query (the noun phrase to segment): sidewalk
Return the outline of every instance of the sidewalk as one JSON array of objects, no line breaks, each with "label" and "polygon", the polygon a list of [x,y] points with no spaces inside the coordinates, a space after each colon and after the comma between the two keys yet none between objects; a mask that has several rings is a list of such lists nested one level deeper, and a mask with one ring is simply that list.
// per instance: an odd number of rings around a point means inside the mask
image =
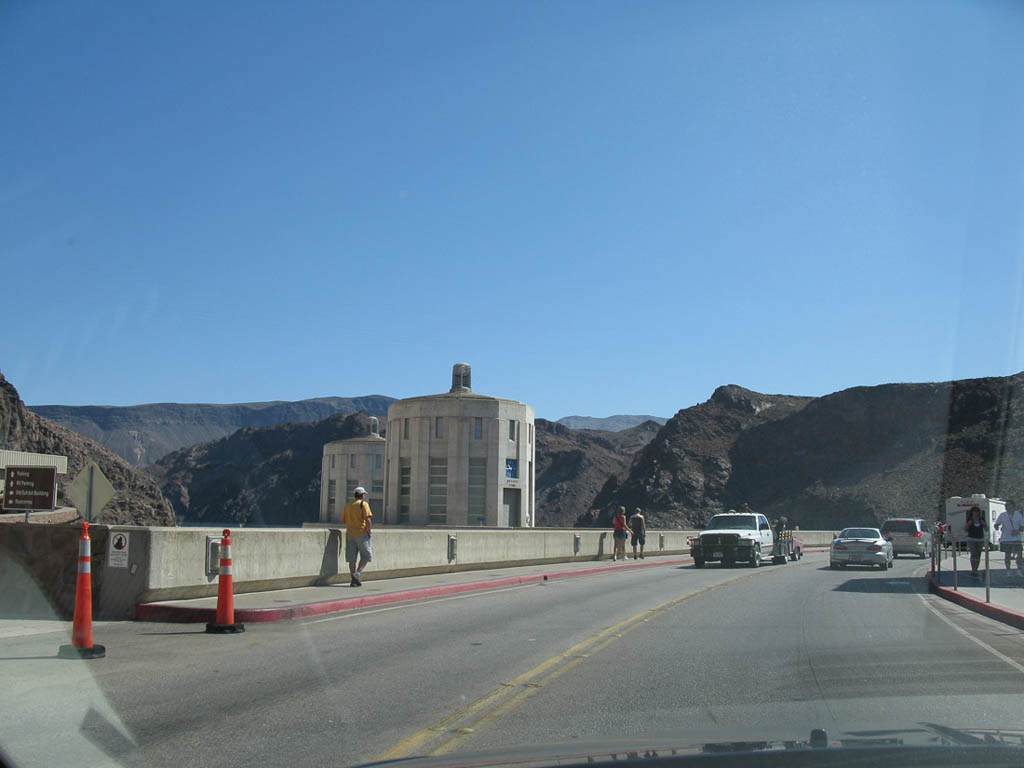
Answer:
[{"label": "sidewalk", "polygon": [[[354,588],[345,583],[280,590],[234,594],[234,617],[236,623],[254,623],[286,620],[404,601],[475,591],[493,589],[547,580],[567,578],[608,571],[690,564],[693,558],[682,555],[648,555],[645,559],[614,562],[610,560],[570,562],[531,566],[451,572],[419,576],[374,580],[371,568],[364,576],[362,587]],[[183,622],[215,622],[217,596],[203,598],[146,603],[136,606],[135,619],[139,621]]]},{"label": "sidewalk", "polygon": [[989,586],[989,602],[986,602],[985,561],[982,557],[980,576],[976,578],[971,576],[968,553],[957,553],[956,585],[954,588],[953,560],[950,552],[945,552],[941,565],[941,572],[930,574],[929,587],[932,592],[963,607],[1020,629],[1024,629],[1024,578],[1005,570],[1003,552],[993,552],[989,554],[990,581]]}]

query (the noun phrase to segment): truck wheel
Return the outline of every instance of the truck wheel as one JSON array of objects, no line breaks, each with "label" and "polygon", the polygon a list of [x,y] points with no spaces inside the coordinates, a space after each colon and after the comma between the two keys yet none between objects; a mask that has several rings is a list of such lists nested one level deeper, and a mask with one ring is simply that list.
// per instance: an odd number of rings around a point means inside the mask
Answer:
[{"label": "truck wheel", "polygon": [[702,559],[695,558],[694,561],[694,567],[697,568],[703,568],[706,562]]},{"label": "truck wheel", "polygon": [[749,566],[753,568],[759,567],[760,563],[760,548],[756,546],[753,550],[751,559],[749,562]]}]

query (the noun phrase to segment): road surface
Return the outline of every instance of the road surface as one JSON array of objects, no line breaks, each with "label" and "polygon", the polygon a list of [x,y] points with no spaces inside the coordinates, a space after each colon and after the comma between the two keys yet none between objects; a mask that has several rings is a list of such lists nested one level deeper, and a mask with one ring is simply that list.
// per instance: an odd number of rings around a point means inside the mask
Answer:
[{"label": "road surface", "polygon": [[782,566],[731,569],[666,566],[608,573],[273,624],[252,624],[241,636],[206,635],[202,626],[99,621],[94,627],[95,641],[108,647],[105,660],[69,661],[53,658],[64,637],[42,621],[35,632],[3,638],[0,744],[17,765],[92,765],[108,760],[128,765],[353,764],[413,754],[466,752],[522,745],[624,737],[699,740],[806,736],[814,726],[830,731],[927,721],[959,726],[1024,725],[1024,640],[1021,633],[926,594],[919,560],[899,559],[888,573],[863,569],[828,570],[826,553]]}]

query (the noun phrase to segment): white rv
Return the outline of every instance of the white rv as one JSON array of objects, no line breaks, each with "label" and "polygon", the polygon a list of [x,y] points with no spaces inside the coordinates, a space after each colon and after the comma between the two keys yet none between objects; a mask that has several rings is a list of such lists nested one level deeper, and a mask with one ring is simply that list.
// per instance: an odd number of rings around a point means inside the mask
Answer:
[{"label": "white rv", "polygon": [[968,539],[964,529],[967,511],[974,506],[978,506],[982,512],[983,519],[987,524],[987,537],[992,548],[998,548],[999,532],[995,529],[994,524],[1000,513],[1005,510],[1006,501],[996,498],[988,498],[983,494],[973,494],[968,497],[953,496],[946,500],[946,520],[949,529],[944,541],[964,542]]}]

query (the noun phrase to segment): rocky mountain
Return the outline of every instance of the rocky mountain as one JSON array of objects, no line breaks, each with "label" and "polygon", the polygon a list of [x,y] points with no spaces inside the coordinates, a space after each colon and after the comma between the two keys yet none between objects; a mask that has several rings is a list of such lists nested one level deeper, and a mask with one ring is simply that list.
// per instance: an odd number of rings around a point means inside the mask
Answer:
[{"label": "rocky mountain", "polygon": [[572,429],[559,423],[536,419],[536,478],[535,483],[537,518],[537,525],[551,527],[570,527],[588,510],[599,491],[613,478],[618,481],[624,480],[634,454],[656,436],[660,426],[653,420],[618,432]]},{"label": "rocky mountain", "polygon": [[576,415],[564,417],[557,420],[557,423],[571,429],[582,429],[612,431],[619,431],[631,428],[649,421],[661,425],[666,424],[667,418],[647,415],[615,415],[602,418]]},{"label": "rocky mountain", "polygon": [[615,505],[641,506],[654,525],[691,527],[715,512],[746,502],[771,516],[782,515],[806,529],[872,523],[892,515],[910,515],[936,519],[947,496],[979,493],[1019,499],[1024,488],[1024,410],[1020,401],[1024,374],[932,384],[898,384],[853,388],[815,399],[760,394],[734,386],[720,387],[707,402],[678,412],[636,457],[624,482],[603,489],[579,524],[607,525]]},{"label": "rocky mountain", "polygon": [[264,526],[297,526],[319,518],[320,470],[324,444],[331,441],[363,436],[370,434],[370,414],[338,414],[314,423],[290,423],[261,428],[245,427],[230,436],[173,452],[149,468],[174,508],[180,522]]},{"label": "rocky mountain", "polygon": [[260,427],[286,423],[318,422],[338,413],[348,414],[361,411],[383,417],[394,398],[378,395],[359,397],[325,397],[292,402],[284,401],[231,404],[194,404],[164,403],[129,406],[75,406],[47,405],[31,406],[30,411],[98,442],[134,465],[143,466],[154,463],[172,451],[225,437],[244,427]]},{"label": "rocky mountain", "polygon": [[70,506],[71,502],[65,497],[65,488],[90,461],[95,461],[117,492],[115,497],[101,512],[94,516],[94,522],[109,524],[174,525],[174,513],[152,478],[95,442],[33,413],[24,404],[14,386],[0,372],[0,447],[12,450],[68,456],[68,475],[58,475],[58,504]]}]

